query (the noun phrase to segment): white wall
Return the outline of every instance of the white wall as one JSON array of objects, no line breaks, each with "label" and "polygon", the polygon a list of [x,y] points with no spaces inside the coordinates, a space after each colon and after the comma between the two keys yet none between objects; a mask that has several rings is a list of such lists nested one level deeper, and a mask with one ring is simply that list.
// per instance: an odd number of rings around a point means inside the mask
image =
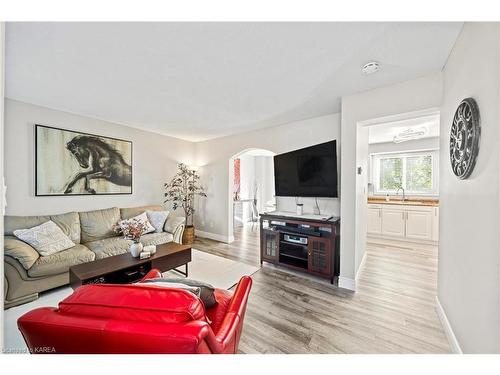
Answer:
[{"label": "white wall", "polygon": [[[440,107],[442,95],[442,77],[440,72],[421,78],[348,96],[342,98],[341,127],[342,146],[341,151],[341,229],[341,263],[339,283],[347,287],[355,286],[354,280],[365,246],[365,234],[361,229],[366,227],[366,201],[363,194],[358,194],[361,188],[356,186],[357,181],[363,184],[367,179],[357,177],[356,168],[357,127],[359,122],[405,113]],[[368,173],[365,168],[363,173]],[[360,253],[356,257],[356,252]]]},{"label": "white wall", "polygon": [[465,25],[452,51],[444,70],[444,94],[441,115],[441,134],[449,134],[454,113],[461,100],[468,97],[474,98],[478,104],[481,118],[481,135],[479,156],[473,174],[466,180],[459,180],[452,174],[448,153],[448,137],[441,138],[440,185],[440,238],[438,284],[438,297],[461,348],[466,353],[500,353],[500,249],[499,240],[500,218],[500,123],[500,99],[499,95],[500,79],[500,24],[470,23]]},{"label": "white wall", "polygon": [[[5,30],[5,23],[0,21],[0,210],[3,210],[4,198],[4,193],[2,177],[4,176],[4,103],[4,60],[5,56],[4,52]],[[0,303],[0,327],[1,331],[0,338],[0,347],[3,347],[4,340],[3,317],[3,298]],[[2,250],[0,257],[0,270],[3,275],[3,258],[4,254]],[[2,234],[3,232],[3,214],[0,212],[0,228]],[[4,279],[3,276],[0,280],[0,290],[4,290]],[[3,248],[4,243],[3,234],[0,238],[0,248]]]},{"label": "white wall", "polygon": [[[7,99],[5,109],[5,158],[7,162],[5,168],[7,191],[7,215],[28,215],[90,210],[114,206],[122,207],[151,204],[161,204],[163,200],[163,184],[175,173],[176,163],[180,161],[191,164],[195,146],[189,142],[107,122],[93,119]],[[34,195],[34,123],[131,140],[133,143],[133,194],[129,195],[38,197]]]},{"label": "white wall", "polygon": [[[231,192],[229,190],[230,182],[232,185],[232,175],[229,175],[230,165],[230,159],[235,155],[245,150],[257,148],[271,151],[278,154],[324,142],[335,139],[340,140],[340,118],[339,114],[325,116],[286,124],[274,127],[202,142],[196,144],[196,161],[200,168],[200,174],[207,191],[207,199],[198,200],[197,204],[196,227],[202,231],[216,234],[220,239],[230,240],[232,229],[230,225],[232,214],[232,204],[229,205]],[[325,211],[335,215],[339,215],[339,199],[331,199],[325,204]]]}]

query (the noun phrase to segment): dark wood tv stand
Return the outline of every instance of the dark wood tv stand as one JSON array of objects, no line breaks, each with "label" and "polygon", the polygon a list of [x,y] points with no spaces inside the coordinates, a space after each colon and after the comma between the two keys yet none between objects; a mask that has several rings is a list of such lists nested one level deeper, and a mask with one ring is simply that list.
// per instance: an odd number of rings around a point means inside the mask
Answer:
[{"label": "dark wood tv stand", "polygon": [[261,263],[266,262],[304,272],[328,279],[333,284],[335,277],[339,275],[339,232],[340,220],[337,216],[329,220],[325,220],[324,216],[312,215],[295,216],[291,213],[276,212],[266,213],[260,215]]}]

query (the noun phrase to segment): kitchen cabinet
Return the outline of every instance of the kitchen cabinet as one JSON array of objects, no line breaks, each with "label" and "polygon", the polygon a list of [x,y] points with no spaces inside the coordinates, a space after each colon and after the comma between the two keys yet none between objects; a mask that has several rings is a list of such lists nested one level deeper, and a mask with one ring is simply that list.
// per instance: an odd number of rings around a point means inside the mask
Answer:
[{"label": "kitchen cabinet", "polygon": [[368,235],[384,238],[394,238],[412,241],[438,241],[439,237],[439,208],[431,206],[424,206],[400,204],[368,204],[367,225],[367,231]]},{"label": "kitchen cabinet", "polygon": [[384,235],[398,237],[405,237],[405,211],[401,209],[397,208],[393,208],[383,207],[382,212],[382,234]]},{"label": "kitchen cabinet", "polygon": [[425,211],[421,208],[417,209],[413,209],[409,207],[405,212],[406,218],[406,238],[410,239],[423,240],[432,240],[432,232],[433,222],[432,207],[430,208],[425,207]]},{"label": "kitchen cabinet", "polygon": [[374,205],[370,204],[369,206],[368,204],[368,209],[367,230],[368,234],[381,234],[382,232],[382,206],[380,205]]}]

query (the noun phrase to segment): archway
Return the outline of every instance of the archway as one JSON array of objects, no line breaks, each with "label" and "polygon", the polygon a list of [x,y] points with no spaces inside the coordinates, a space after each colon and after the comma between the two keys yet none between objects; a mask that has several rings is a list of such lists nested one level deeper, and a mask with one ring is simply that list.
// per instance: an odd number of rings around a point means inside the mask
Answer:
[{"label": "archway", "polygon": [[234,240],[234,229],[243,226],[250,221],[254,223],[251,227],[258,229],[258,219],[259,213],[272,210],[275,205],[274,198],[274,170],[273,157],[275,153],[268,150],[256,148],[250,148],[241,151],[229,158],[228,165],[229,170],[228,177],[228,234],[230,243]]}]

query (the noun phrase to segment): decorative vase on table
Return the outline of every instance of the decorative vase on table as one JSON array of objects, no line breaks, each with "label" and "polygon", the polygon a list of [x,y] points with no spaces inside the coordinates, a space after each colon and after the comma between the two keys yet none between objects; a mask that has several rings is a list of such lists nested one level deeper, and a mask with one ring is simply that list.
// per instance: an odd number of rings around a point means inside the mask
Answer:
[{"label": "decorative vase on table", "polygon": [[135,218],[128,220],[123,220],[114,225],[113,228],[114,232],[118,234],[123,234],[124,238],[132,241],[129,248],[130,253],[134,257],[139,257],[139,256],[143,249],[143,245],[140,241],[141,235],[145,232],[146,228],[146,223]]},{"label": "decorative vase on table", "polygon": [[130,252],[133,257],[139,257],[139,256],[143,249],[143,244],[140,242],[135,242],[134,240],[130,246]]},{"label": "decorative vase on table", "polygon": [[200,176],[196,173],[196,168],[180,163],[178,166],[178,171],[169,183],[164,183],[165,191],[165,203],[171,201],[173,202],[172,209],[175,210],[180,207],[184,210],[186,223],[182,238],[182,244],[193,244],[195,236],[194,222],[193,218],[195,210],[194,205],[194,200],[196,196],[207,197],[202,186],[199,183]]}]

